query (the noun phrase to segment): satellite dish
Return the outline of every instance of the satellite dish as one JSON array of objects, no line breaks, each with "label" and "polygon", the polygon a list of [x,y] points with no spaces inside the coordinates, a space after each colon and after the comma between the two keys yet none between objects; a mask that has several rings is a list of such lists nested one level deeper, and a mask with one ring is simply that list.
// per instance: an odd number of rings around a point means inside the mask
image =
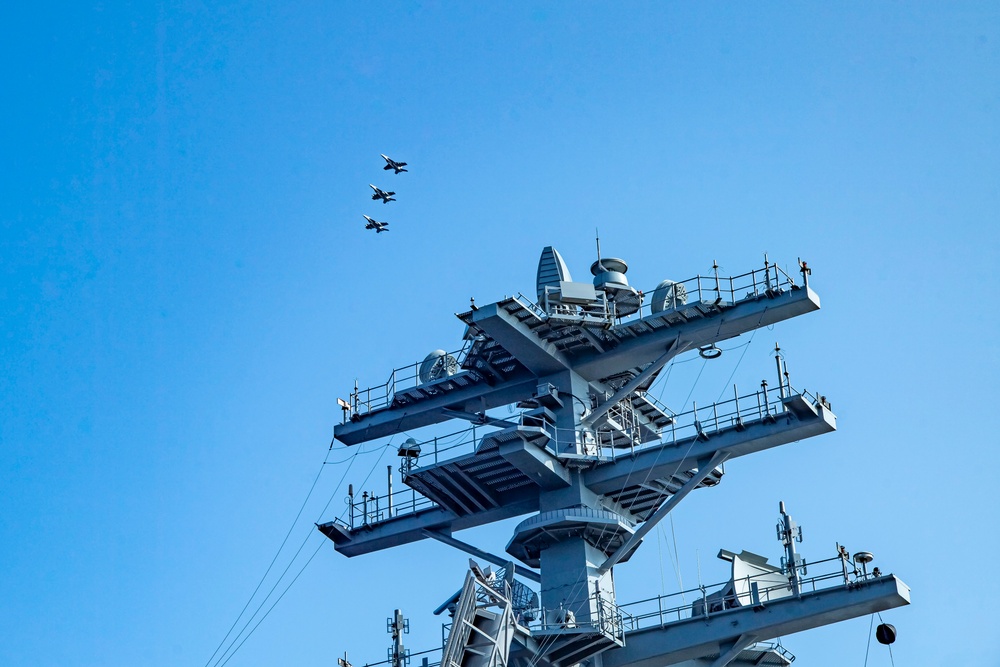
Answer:
[{"label": "satellite dish", "polygon": [[421,383],[425,384],[458,373],[458,364],[456,359],[442,350],[434,350],[421,363],[418,370],[418,377]]},{"label": "satellite dish", "polygon": [[651,298],[651,313],[658,313],[670,308],[686,304],[687,300],[687,291],[684,285],[670,280],[663,280],[655,289]]}]

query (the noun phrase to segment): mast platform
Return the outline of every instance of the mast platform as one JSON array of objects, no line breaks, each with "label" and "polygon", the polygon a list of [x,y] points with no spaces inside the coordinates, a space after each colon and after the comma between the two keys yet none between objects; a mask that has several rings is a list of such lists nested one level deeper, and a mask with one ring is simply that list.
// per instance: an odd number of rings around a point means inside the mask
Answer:
[{"label": "mast platform", "polygon": [[[534,397],[541,377],[570,370],[589,382],[602,383],[612,392],[658,361],[660,367],[676,355],[819,309],[819,296],[806,285],[800,286],[773,264],[764,271],[757,270],[731,278],[698,277],[679,283],[693,299],[653,312],[655,302],[643,303],[631,316],[615,317],[613,310],[595,318],[585,307],[558,307],[550,313],[520,294],[457,315],[468,326],[467,347],[453,356],[459,371],[428,381],[421,381],[416,363],[393,371],[385,384],[353,391],[349,404],[349,419],[335,427],[335,438],[348,446],[451,419],[447,409],[476,413]],[[636,389],[641,392],[655,380],[658,367]]]},{"label": "mast platform", "polygon": [[[345,556],[355,556],[425,539],[429,530],[452,532],[538,511],[542,492],[570,485],[569,468],[579,469],[587,485],[633,524],[645,520],[692,477],[692,470],[721,453],[731,459],[836,430],[836,416],[818,397],[789,389],[765,389],[673,416],[662,440],[626,449],[595,446],[590,455],[560,456],[559,438],[576,441],[575,432],[562,433],[535,411],[522,418],[528,425],[517,424],[497,431],[477,426],[416,444],[422,453],[403,480],[414,491],[401,490],[389,497],[368,496],[364,501],[352,499],[348,523],[328,522],[319,527]],[[722,470],[714,471],[698,486],[713,486],[721,481]],[[618,460],[629,460],[627,467],[613,465]]]},{"label": "mast platform", "polygon": [[[521,293],[456,314],[466,329],[458,352],[432,351],[423,361],[393,370],[385,384],[353,391],[333,435],[347,446],[396,435],[404,489],[393,490],[393,467],[389,467],[385,494],[349,491],[347,516],[318,526],[340,553],[351,557],[431,538],[503,568],[503,580],[472,563],[462,591],[439,609],[454,608],[454,623],[442,659],[443,667],[635,667],[722,667],[728,664],[789,664],[793,658],[765,640],[909,603],[909,589],[892,575],[867,574],[868,551],[855,556],[863,571],[849,571],[846,550],[837,549],[843,584],[817,586],[831,576],[805,578],[805,562],[794,548],[802,534],[781,503],[778,533],[786,551],[780,569],[756,554],[719,552],[734,565],[732,580],[711,596],[701,587],[694,603],[665,611],[665,598],[655,598],[656,615],[636,603],[618,606],[614,568],[628,560],[653,528],[693,490],[720,484],[727,461],[837,430],[837,419],[825,397],[792,388],[781,349],[775,346],[776,381],[741,394],[735,385],[730,398],[676,413],[651,394],[661,373],[676,356],[690,352],[711,360],[723,354],[717,343],[820,309],[820,298],[809,286],[810,269],[800,261],[801,284],[765,258],[763,268],[730,278],[702,275],[681,283],[665,279],[647,294],[628,285],[624,260],[600,257],[590,268],[594,282],[574,282],[563,259],[549,246],[539,260],[536,303]],[[524,515],[505,548],[512,561],[455,538],[454,532]],[[456,432],[413,431],[453,420],[469,424]]]}]

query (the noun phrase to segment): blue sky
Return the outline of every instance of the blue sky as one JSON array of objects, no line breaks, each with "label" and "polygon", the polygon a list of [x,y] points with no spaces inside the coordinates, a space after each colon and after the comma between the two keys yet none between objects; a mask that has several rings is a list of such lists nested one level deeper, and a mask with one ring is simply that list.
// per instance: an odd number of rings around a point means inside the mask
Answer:
[{"label": "blue sky", "polygon": [[[344,483],[380,479],[395,456],[382,443],[369,444],[344,476],[353,449],[328,448],[341,397],[438,348],[457,349],[463,327],[451,314],[519,291],[530,295],[540,249],[554,244],[580,280],[593,260],[596,227],[606,255],[624,257],[639,288],[708,272],[714,259],[731,275],[759,267],[765,252],[785,268],[807,258],[823,310],[764,331],[711,366],[680,358],[662,395],[671,406],[714,401],[733,379],[747,388],[773,373],[773,342],[785,348],[793,385],[826,393],[839,417],[839,432],[731,463],[720,487],[694,493],[675,511],[676,557],[685,586],[726,578],[718,548],[781,555],[772,531],[780,499],[806,528],[805,556],[826,558],[836,541],[869,551],[913,588],[913,606],[883,615],[900,630],[893,656],[906,665],[961,663],[996,665],[994,601],[1000,594],[989,560],[1000,548],[994,472],[1000,460],[992,402],[1000,359],[994,280],[1000,253],[1000,10],[995,3],[568,3],[498,5],[416,3],[243,5],[93,3],[9,9],[4,23],[0,201],[0,545],[0,663],[8,665],[205,665],[269,565],[319,472],[318,481],[263,591],[306,541],[277,594],[319,547],[320,551],[228,665],[328,665],[346,649],[355,665],[384,658],[384,619],[398,606],[412,619],[411,650],[428,649],[440,639],[439,619],[429,613],[459,586],[466,557],[433,543],[347,560],[310,527],[343,511]],[[868,618],[783,639],[804,665],[860,664],[865,658]],[[661,533],[617,572],[621,600],[678,589],[667,533]],[[501,552],[511,527],[498,525],[463,537]],[[395,177],[381,170],[381,152],[409,161],[412,171]],[[369,182],[399,192],[387,207],[369,200]],[[392,222],[389,235],[364,232],[362,213]],[[868,664],[890,664],[875,645]]]}]

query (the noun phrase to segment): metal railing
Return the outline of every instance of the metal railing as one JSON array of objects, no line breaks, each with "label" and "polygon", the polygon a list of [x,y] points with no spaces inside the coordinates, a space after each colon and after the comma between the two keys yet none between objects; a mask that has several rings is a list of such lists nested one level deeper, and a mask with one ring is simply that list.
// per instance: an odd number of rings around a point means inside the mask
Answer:
[{"label": "metal railing", "polygon": [[[709,276],[697,275],[695,277],[674,283],[674,294],[678,295],[677,300],[669,302],[663,312],[682,310],[697,302],[703,303],[732,305],[745,301],[757,300],[763,297],[772,297],[799,287],[794,278],[775,263],[770,262],[765,254],[764,266],[739,275],[727,277],[719,275],[717,266],[713,266],[713,274]],[[619,320],[624,321],[646,317],[653,314],[651,298],[655,290],[641,291],[642,299],[638,311]],[[685,295],[683,301],[678,297],[682,291]],[[802,282],[808,284],[805,273]]]},{"label": "metal railing", "polygon": [[[726,430],[744,428],[751,424],[779,419],[789,414],[784,403],[784,399],[798,395],[814,405],[820,405],[820,398],[806,391],[798,392],[786,383],[769,389],[766,381],[762,381],[760,390],[740,396],[737,385],[733,386],[733,398],[700,407],[694,402],[691,410],[680,413],[671,413],[671,423],[661,431],[659,440],[647,442],[630,448],[603,448],[604,458],[613,461],[624,456],[631,456],[636,452],[668,443],[674,445],[693,437],[707,438]],[[646,394],[645,399],[653,398]]]},{"label": "metal railing", "polygon": [[[714,273],[710,276],[698,275],[689,279],[675,283],[675,295],[682,289],[686,295],[684,304],[678,299],[662,312],[687,309],[694,302],[732,305],[740,302],[778,295],[788,290],[799,288],[793,277],[765,256],[764,267],[735,276],[725,277],[719,276],[717,266],[713,267]],[[393,369],[385,383],[363,388],[356,387],[351,391],[349,405],[344,409],[354,415],[362,415],[391,405],[397,392],[421,385],[418,372],[422,361]],[[648,299],[656,290],[645,292],[640,291],[640,303],[637,311],[625,317],[619,317],[610,309],[613,305],[600,298],[603,317],[608,318],[608,325],[614,320],[623,322],[652,315],[652,302]],[[548,318],[549,314],[542,305],[536,303],[520,292],[512,298],[542,320]],[[460,368],[471,345],[467,340],[460,350],[450,353]],[[802,268],[803,283],[808,284],[806,269]]]},{"label": "metal railing", "polygon": [[778,642],[757,642],[747,648],[751,650],[757,650],[765,652],[772,651],[776,652],[788,661],[789,663],[794,662],[795,656]]},{"label": "metal railing", "polygon": [[[353,415],[366,414],[375,410],[391,405],[397,392],[413,388],[424,384],[420,379],[420,367],[426,361],[419,361],[405,366],[393,369],[385,383],[365,388],[355,387],[350,394],[349,409]],[[456,361],[456,365],[460,368],[471,345],[471,341],[466,341],[461,350],[445,353]]]},{"label": "metal railing", "polygon": [[[473,453],[478,445],[480,436],[493,432],[488,425],[474,425],[470,427],[462,429],[418,443],[422,454],[411,463],[410,471],[415,471],[425,467],[454,459],[460,456]],[[495,425],[492,429],[498,429]]]},{"label": "metal railing", "polygon": [[[612,446],[614,434],[609,431],[578,429],[560,429],[528,411],[507,419],[523,427],[538,427],[540,436],[545,441],[538,444],[556,458],[563,457],[588,465],[600,465],[631,457],[644,450],[666,445],[677,446],[694,438],[710,438],[722,432],[791,417],[783,400],[800,395],[813,405],[825,404],[824,399],[805,391],[796,391],[788,383],[769,388],[763,380],[758,391],[741,395],[734,384],[733,398],[701,407],[696,404],[688,412],[676,413],[665,410],[671,417],[671,423],[661,431],[658,439],[642,443],[630,440],[630,447]],[[407,460],[403,473],[412,473],[475,453],[483,438],[502,430],[502,426],[486,424],[468,427],[419,442],[420,457]],[[438,506],[414,490],[407,488],[380,496],[367,492],[348,497],[350,525],[352,529]]]},{"label": "metal railing", "polygon": [[[798,289],[799,285],[793,277],[775,263],[770,262],[765,254],[764,266],[736,276],[719,276],[718,266],[713,266],[713,274],[706,276],[700,274],[688,279],[675,282],[668,300],[663,304],[665,313],[689,308],[696,303],[730,306],[741,302],[776,296],[793,289]],[[632,303],[624,315],[617,311],[613,298],[609,300],[599,291],[590,319],[606,319],[609,325],[615,322],[625,322],[653,315],[653,296],[657,290],[638,290],[639,302],[638,308]],[[564,306],[548,301],[547,294],[543,295],[543,303],[536,304],[520,293],[518,302],[543,319],[552,314],[564,318],[573,312],[583,319],[589,307]],[[807,276],[800,268],[804,284],[808,285]]]},{"label": "metal railing", "polygon": [[529,631],[542,633],[571,628],[589,628],[619,642],[623,641],[625,632],[634,626],[634,619],[618,605],[596,592],[590,599],[590,603],[595,611],[584,615],[568,615],[565,609],[547,609],[541,606],[535,613],[537,620],[528,624]]},{"label": "metal railing", "polygon": [[544,308],[519,291],[512,299],[541,319],[547,318],[548,314]]},{"label": "metal railing", "polygon": [[[724,595],[718,595],[731,584],[732,580],[645,599],[620,605],[625,618],[630,619],[631,623],[625,630],[630,631],[659,626],[696,617],[706,618],[746,606],[766,605],[777,600],[793,597],[791,579],[776,585],[774,579],[776,573],[766,572],[759,575],[745,577],[739,581],[745,585],[745,589]],[[838,553],[835,557],[810,563],[806,566],[815,570],[817,566],[826,566],[823,573],[806,578],[798,577],[800,592],[810,592],[842,586],[852,588],[881,577],[882,573],[877,568],[870,572],[859,570],[848,563],[848,559]],[[716,593],[708,593],[713,589],[717,589]],[[691,597],[694,602],[686,602]]]},{"label": "metal railing", "polygon": [[352,529],[374,524],[398,516],[412,514],[438,505],[413,489],[406,488],[379,496],[365,491],[359,495],[349,494],[346,500],[348,507],[348,526]]},{"label": "metal railing", "polygon": [[[798,392],[789,385],[768,388],[766,382],[762,382],[761,389],[741,396],[734,384],[734,398],[700,407],[695,403],[691,410],[681,413],[674,413],[647,394],[643,397],[653,402],[671,417],[671,423],[661,431],[659,439],[628,447],[611,447],[611,432],[577,429],[561,429],[547,423],[542,428],[548,439],[547,449],[555,456],[578,444],[591,446],[594,462],[611,461],[647,448],[661,446],[666,443],[675,444],[694,436],[707,437],[728,429],[743,427],[763,420],[776,419],[786,414],[783,398],[800,394],[810,402],[818,405],[821,399],[806,391]],[[439,464],[474,452],[479,442],[478,435],[487,435],[492,432],[484,429],[500,427],[474,426],[421,442],[421,457],[413,469]],[[523,424],[525,412],[508,420]]]}]

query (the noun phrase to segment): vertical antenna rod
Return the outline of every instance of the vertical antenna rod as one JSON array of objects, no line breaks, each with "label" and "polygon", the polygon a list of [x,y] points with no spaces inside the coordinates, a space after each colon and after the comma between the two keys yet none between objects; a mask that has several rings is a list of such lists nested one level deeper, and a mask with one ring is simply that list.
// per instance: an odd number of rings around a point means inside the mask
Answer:
[{"label": "vertical antenna rod", "polygon": [[404,667],[409,660],[402,642],[402,634],[409,632],[409,623],[403,616],[401,610],[395,609],[393,618],[388,619],[388,631],[391,635],[393,640],[393,645],[390,651],[390,667]]},{"label": "vertical antenna rod", "polygon": [[795,542],[802,542],[802,530],[786,511],[785,505],[783,501],[778,503],[781,516],[781,521],[777,526],[778,538],[786,548],[786,555],[783,559],[793,594],[798,597],[801,593],[799,572],[801,568],[804,572],[805,566],[800,555],[796,553]]},{"label": "vertical antenna rod", "polygon": [[601,251],[599,235],[599,228],[595,228],[595,232],[597,251],[597,255],[598,265],[603,271],[603,264],[601,264]]}]

